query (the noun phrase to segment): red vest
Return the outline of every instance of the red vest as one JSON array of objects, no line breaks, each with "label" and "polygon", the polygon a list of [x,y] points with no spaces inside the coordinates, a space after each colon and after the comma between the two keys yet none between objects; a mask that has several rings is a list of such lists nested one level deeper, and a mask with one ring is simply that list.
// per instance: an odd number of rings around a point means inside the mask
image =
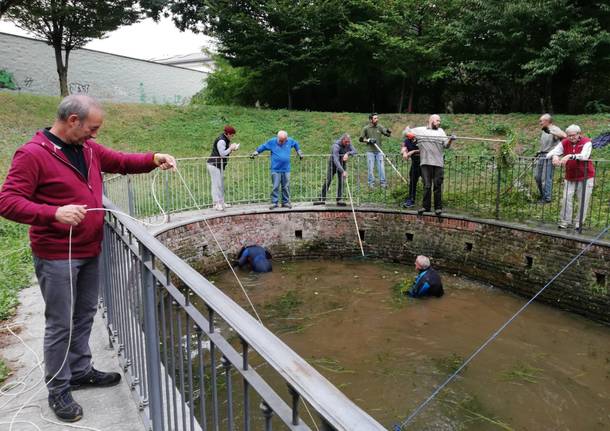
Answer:
[{"label": "red vest", "polygon": [[[593,163],[591,160],[568,160],[565,166],[565,178],[569,181],[581,181],[585,179],[593,178],[595,174]],[[585,144],[591,141],[589,138],[583,137],[575,144],[572,144],[568,138],[562,140],[563,153],[564,155],[575,154],[580,154]]]}]

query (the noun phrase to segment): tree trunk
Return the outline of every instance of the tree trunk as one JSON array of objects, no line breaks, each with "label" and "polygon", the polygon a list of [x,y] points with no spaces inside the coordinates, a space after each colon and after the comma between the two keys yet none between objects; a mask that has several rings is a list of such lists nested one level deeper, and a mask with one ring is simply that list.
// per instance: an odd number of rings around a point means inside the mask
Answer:
[{"label": "tree trunk", "polygon": [[54,46],[56,64],[60,87],[60,93],[61,97],[69,96],[67,74],[68,72],[69,50],[65,50],[65,62],[62,56],[62,52],[61,45],[57,46],[58,45]]},{"label": "tree trunk", "polygon": [[400,95],[399,99],[397,112],[400,113],[402,112],[403,102],[404,102],[405,84],[406,78],[403,76],[401,80],[401,88]]},{"label": "tree trunk", "polygon": [[545,80],[545,98],[546,112],[551,113],[553,113],[552,90],[552,75],[548,75]]},{"label": "tree trunk", "polygon": [[413,110],[413,102],[414,98],[415,86],[416,81],[414,77],[413,77],[410,82],[409,89],[409,94],[407,112],[412,114]]}]

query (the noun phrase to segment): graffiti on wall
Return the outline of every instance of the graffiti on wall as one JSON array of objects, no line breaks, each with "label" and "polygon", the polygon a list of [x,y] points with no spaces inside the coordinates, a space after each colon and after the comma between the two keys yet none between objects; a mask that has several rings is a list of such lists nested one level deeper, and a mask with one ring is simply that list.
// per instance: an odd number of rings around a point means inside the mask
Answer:
[{"label": "graffiti on wall", "polygon": [[90,86],[90,84],[86,83],[73,82],[69,83],[69,90],[70,94],[88,94]]}]

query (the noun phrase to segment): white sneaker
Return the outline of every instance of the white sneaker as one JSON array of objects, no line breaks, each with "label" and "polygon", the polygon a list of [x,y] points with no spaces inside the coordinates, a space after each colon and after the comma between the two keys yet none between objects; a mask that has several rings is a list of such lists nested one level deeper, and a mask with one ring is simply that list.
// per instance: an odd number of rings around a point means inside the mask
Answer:
[{"label": "white sneaker", "polygon": [[223,211],[224,209],[222,204],[219,203],[214,205],[213,209],[217,211]]},{"label": "white sneaker", "polygon": [[231,208],[232,205],[227,203],[224,203],[223,201],[222,206],[225,208]]}]

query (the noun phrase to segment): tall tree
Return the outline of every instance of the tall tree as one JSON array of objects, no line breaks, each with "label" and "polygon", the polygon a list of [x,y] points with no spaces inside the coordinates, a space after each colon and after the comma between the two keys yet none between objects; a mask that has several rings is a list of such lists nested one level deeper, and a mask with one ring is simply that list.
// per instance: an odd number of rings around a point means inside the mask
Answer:
[{"label": "tall tree", "polygon": [[6,16],[19,27],[30,32],[43,39],[54,48],[56,64],[60,87],[60,92],[62,96],[68,95],[68,71],[70,54],[72,50],[81,47],[91,40],[99,38],[123,25],[129,25],[139,20],[142,15],[136,0],[84,0],[80,1],[66,0],[30,0],[15,5],[7,11]]},{"label": "tall tree", "polygon": [[370,19],[362,22],[353,22],[349,24],[347,35],[355,40],[374,48],[371,53],[371,60],[387,75],[398,77],[400,81],[397,102],[397,111],[401,112],[404,106],[405,92],[408,92],[407,111],[412,113],[416,87],[421,84],[432,83],[445,78],[449,72],[449,58],[444,49],[446,28],[452,21],[449,16],[450,1],[418,0],[385,0],[371,3],[376,11]]},{"label": "tall tree", "polygon": [[[606,1],[543,0],[534,2],[527,0],[515,0],[508,2],[501,0],[462,0],[461,12],[457,24],[452,27],[454,45],[451,54],[459,58],[466,73],[475,78],[479,86],[486,79],[490,79],[496,86],[522,93],[530,87],[536,92],[541,102],[540,110],[552,112],[556,104],[555,91],[561,90],[564,99],[569,93],[571,85],[576,77],[591,73],[594,62],[597,70],[606,70],[609,65],[610,34],[607,30],[610,17],[610,8]],[[498,97],[501,91],[495,90]]]},{"label": "tall tree", "polygon": [[20,3],[24,3],[24,0],[0,0],[0,18],[6,13],[8,9]]}]

